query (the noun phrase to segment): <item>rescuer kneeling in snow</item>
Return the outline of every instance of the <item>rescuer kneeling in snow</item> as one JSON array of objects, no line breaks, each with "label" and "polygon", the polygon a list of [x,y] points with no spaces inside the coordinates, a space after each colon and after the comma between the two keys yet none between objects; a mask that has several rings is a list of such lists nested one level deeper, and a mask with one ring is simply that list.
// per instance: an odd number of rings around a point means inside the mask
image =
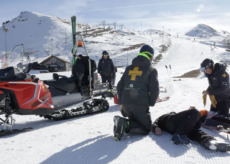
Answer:
[{"label": "rescuer kneeling in snow", "polygon": [[159,92],[159,85],[157,77],[158,75],[157,70],[152,66],[151,62],[153,58],[154,52],[153,48],[145,44],[140,50],[140,52],[136,58],[134,58],[131,65],[127,67],[117,86],[118,97],[118,101],[120,105],[121,112],[124,117],[128,117],[128,119],[118,116],[114,116],[114,140],[120,140],[124,132],[128,133],[137,134],[141,134],[146,135],[150,132],[151,128],[151,118],[149,110],[149,106],[154,106],[158,96]]}]

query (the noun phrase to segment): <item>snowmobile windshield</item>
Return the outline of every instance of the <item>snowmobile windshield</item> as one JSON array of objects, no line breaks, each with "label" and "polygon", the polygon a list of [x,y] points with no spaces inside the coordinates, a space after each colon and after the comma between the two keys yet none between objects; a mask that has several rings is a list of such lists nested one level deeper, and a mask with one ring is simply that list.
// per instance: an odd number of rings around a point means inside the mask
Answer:
[{"label": "snowmobile windshield", "polygon": [[30,61],[28,56],[25,55],[24,50],[24,46],[22,45],[16,45],[13,49],[11,53],[7,56],[6,61],[3,66],[2,68],[12,67],[16,68],[23,69],[23,67],[25,67],[29,62]]}]

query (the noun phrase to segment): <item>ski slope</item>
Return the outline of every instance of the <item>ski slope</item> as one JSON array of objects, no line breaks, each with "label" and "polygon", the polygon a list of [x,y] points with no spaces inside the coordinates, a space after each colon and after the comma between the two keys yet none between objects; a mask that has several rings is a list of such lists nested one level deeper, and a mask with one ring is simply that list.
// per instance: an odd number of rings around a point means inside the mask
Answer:
[{"label": "ski slope", "polygon": [[[0,158],[0,163],[9,164],[35,164],[39,163],[44,164],[67,164],[71,163],[84,164],[104,164],[108,163],[117,164],[121,163],[138,164],[168,163],[173,164],[182,164],[186,163],[203,164],[207,163],[224,164],[229,163],[230,157],[230,153],[219,153],[210,151],[203,148],[196,142],[193,143],[193,147],[189,148],[171,143],[171,135],[165,132],[160,136],[156,136],[151,131],[147,136],[135,135],[125,135],[120,142],[113,141],[113,116],[117,115],[121,116],[118,105],[114,104],[113,99],[108,99],[110,106],[109,110],[104,113],[81,117],[73,119],[58,121],[45,120],[37,116],[21,116],[15,115],[16,121],[14,128],[32,127],[34,128],[31,132],[3,137],[0,140],[1,153]],[[173,81],[172,77],[181,75],[191,70],[198,69],[202,60],[208,57],[217,62],[220,58],[225,49],[217,48],[214,53],[212,47],[207,45],[180,38],[171,38],[172,44],[167,53],[163,54],[163,59],[155,66],[158,71],[160,85],[167,88],[167,93],[161,93],[159,97],[170,96],[169,100],[164,102],[158,103],[153,107],[150,108],[151,115],[153,121],[163,114],[173,111],[179,112],[187,109],[191,106],[195,106],[199,109],[204,109],[202,97],[202,91],[206,89],[208,84],[207,79],[199,77],[197,78],[187,78],[180,81]],[[230,143],[226,138],[226,134],[214,132],[214,131],[202,129],[219,140]],[[124,68],[118,68],[116,83],[124,73]],[[37,76],[41,79],[48,79],[52,78],[52,74],[41,74]],[[167,73],[165,65],[171,65],[171,75]],[[126,54],[122,54],[118,56],[122,61],[127,59]],[[206,107],[208,110],[210,103],[208,100]],[[131,56],[128,61],[131,62]]]}]

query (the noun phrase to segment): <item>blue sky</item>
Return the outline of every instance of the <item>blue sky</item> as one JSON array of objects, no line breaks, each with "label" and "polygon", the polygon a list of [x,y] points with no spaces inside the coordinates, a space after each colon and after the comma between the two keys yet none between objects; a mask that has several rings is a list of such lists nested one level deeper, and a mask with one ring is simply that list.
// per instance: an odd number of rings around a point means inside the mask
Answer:
[{"label": "blue sky", "polygon": [[155,29],[169,29],[174,32],[183,32],[201,23],[209,25],[215,28],[226,30],[230,32],[230,0],[115,0],[117,1],[111,0],[41,0],[37,1],[33,0],[8,0],[6,1],[0,0],[0,23],[4,22],[4,21],[13,19],[19,15],[21,11],[27,11],[36,12],[48,15],[57,16],[61,18],[70,19],[71,15],[76,15],[78,21],[82,23],[97,24],[101,21],[104,20],[109,23],[116,22],[119,24],[124,24],[125,28],[139,30],[149,28],[151,27]]}]

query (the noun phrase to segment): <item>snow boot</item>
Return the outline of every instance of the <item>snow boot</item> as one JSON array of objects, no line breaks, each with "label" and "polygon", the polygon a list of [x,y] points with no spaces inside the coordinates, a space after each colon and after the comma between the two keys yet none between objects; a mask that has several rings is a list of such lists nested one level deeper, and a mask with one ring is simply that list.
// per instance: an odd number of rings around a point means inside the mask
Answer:
[{"label": "snow boot", "polygon": [[121,140],[122,136],[123,136],[124,132],[127,132],[129,125],[129,121],[126,119],[119,116],[114,116],[114,140]]},{"label": "snow boot", "polygon": [[208,149],[221,152],[225,152],[230,151],[230,145],[226,143],[218,143],[218,141],[214,140],[208,140],[205,144]]},{"label": "snow boot", "polygon": [[186,135],[181,135],[177,133],[175,134],[174,134],[171,140],[174,144],[178,145],[181,144],[185,146],[191,147],[192,146],[192,142],[189,138],[188,139]]}]

